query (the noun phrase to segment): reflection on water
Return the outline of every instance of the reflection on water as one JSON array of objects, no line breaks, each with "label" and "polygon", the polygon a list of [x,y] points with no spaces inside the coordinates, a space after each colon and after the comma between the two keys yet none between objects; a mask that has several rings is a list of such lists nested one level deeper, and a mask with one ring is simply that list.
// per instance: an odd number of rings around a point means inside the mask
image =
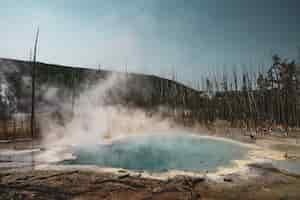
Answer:
[{"label": "reflection on water", "polygon": [[232,160],[242,159],[245,155],[247,151],[247,148],[234,143],[224,141],[186,135],[154,135],[150,136],[131,137],[121,142],[114,143],[110,145],[96,145],[88,147],[81,147],[75,148],[74,153],[77,159],[73,160],[64,161],[63,164],[90,165],[97,165],[107,167],[123,168],[136,170],[161,171],[173,169],[179,170],[196,171],[214,171],[221,166],[229,166]]},{"label": "reflection on water", "polygon": [[[151,135],[135,137],[131,137],[121,140],[116,141],[111,144],[100,144],[96,145],[72,146],[41,148],[30,149],[28,145],[21,148],[27,150],[15,150],[15,148],[0,148],[0,169],[7,169],[29,167],[36,165],[43,164],[97,165],[103,167],[109,167],[158,172],[175,169],[175,170],[198,171],[202,172],[206,171],[213,172],[219,167],[230,166],[233,160],[244,159],[248,152],[248,148],[239,144],[226,141],[188,135],[176,134],[178,135]],[[290,173],[300,174],[300,160],[283,160],[281,161],[271,161],[274,167],[284,170]]]}]

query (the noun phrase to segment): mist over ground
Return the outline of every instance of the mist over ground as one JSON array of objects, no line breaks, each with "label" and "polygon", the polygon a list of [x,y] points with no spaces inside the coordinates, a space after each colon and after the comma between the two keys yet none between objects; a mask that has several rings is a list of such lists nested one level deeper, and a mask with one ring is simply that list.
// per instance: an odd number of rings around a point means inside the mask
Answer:
[{"label": "mist over ground", "polygon": [[55,103],[59,107],[59,111],[56,115],[41,121],[42,135],[43,135],[45,144],[54,142],[55,144],[72,145],[95,144],[103,142],[103,140],[135,134],[141,134],[152,131],[159,130],[168,130],[171,126],[172,123],[166,119],[163,119],[158,113],[150,115],[144,110],[119,103],[120,104],[111,104],[111,99],[121,98],[122,95],[131,89],[126,87],[128,76],[112,75],[103,80],[102,80],[88,89],[81,91],[79,95],[75,98],[73,107],[70,106],[70,102],[66,101],[58,101],[57,92],[58,90],[51,88],[45,94],[48,100]]}]

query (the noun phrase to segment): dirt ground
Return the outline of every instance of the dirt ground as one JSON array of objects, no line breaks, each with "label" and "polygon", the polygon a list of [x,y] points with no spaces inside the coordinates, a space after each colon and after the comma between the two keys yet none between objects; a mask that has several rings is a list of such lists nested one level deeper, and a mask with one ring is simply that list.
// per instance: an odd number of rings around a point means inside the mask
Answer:
[{"label": "dirt ground", "polygon": [[260,165],[252,165],[249,172],[257,175],[245,180],[241,175],[233,174],[226,175],[218,181],[213,181],[204,177],[191,178],[193,177],[178,176],[174,178],[165,180],[151,179],[142,178],[138,176],[133,176],[125,171],[118,173],[102,173],[91,171],[70,170],[64,171],[44,171],[25,169],[21,171],[4,171],[0,172],[0,199],[72,199],[76,200],[85,199],[137,200],[156,199],[174,200],[195,199],[268,199],[276,199],[280,200],[287,199],[300,199],[300,176],[285,174],[271,167]]},{"label": "dirt ground", "polygon": [[[124,170],[114,173],[103,172],[90,170],[73,169],[67,170],[33,170],[29,168],[24,168],[16,170],[0,168],[0,200],[5,199],[66,199],[83,200],[96,199],[119,200],[140,200],[161,199],[165,200],[204,199],[210,200],[219,199],[246,199],[244,200],[262,199],[287,200],[300,199],[300,176],[295,174],[291,174],[284,171],[280,171],[272,166],[267,164],[252,164],[248,166],[246,174],[238,173],[234,173],[221,176],[218,180],[213,180],[204,175],[200,177],[196,177],[178,176],[164,180],[147,178],[138,173],[132,174]],[[233,138],[229,136],[225,136],[240,141],[254,143],[262,147],[282,152],[283,157],[286,151],[292,159],[300,159],[300,144],[293,138],[263,137],[253,141],[246,137]],[[0,149],[15,148],[15,144],[1,144]]]}]

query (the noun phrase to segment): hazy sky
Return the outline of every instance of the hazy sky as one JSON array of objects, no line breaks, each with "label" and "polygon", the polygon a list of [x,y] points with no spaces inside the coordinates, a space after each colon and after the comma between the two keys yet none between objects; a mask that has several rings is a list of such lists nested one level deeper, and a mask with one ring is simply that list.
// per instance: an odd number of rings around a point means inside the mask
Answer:
[{"label": "hazy sky", "polygon": [[232,64],[267,63],[272,53],[276,53],[291,58],[297,58],[297,46],[300,46],[300,0],[295,0],[0,0],[0,57],[10,57],[22,59],[29,59],[29,50],[33,45],[35,28],[40,25],[40,39],[38,59],[40,61],[61,64],[91,67],[101,64],[104,68],[123,71],[127,62],[128,71],[141,72],[166,76],[171,73],[173,66],[176,70],[181,81],[196,80],[202,75],[209,72],[229,70]]}]

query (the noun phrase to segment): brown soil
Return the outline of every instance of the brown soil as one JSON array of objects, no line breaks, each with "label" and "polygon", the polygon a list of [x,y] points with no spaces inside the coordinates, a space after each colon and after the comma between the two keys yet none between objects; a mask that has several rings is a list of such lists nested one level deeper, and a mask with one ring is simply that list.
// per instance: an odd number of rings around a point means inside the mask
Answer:
[{"label": "brown soil", "polygon": [[74,200],[87,199],[128,199],[132,200],[143,199],[163,199],[167,200],[186,199],[276,199],[300,199],[300,177],[283,173],[271,167],[260,165],[250,166],[250,173],[258,175],[247,179],[237,174],[230,174],[225,176],[219,181],[212,181],[204,177],[200,178],[195,178],[180,176],[166,180],[162,180],[148,179],[130,175],[125,170],[118,173],[109,173],[90,171],[67,170],[63,171],[44,171],[34,170],[12,171],[4,171],[0,172],[0,199],[76,199]]},{"label": "brown soil", "polygon": [[[139,199],[143,200],[158,199],[170,200],[183,199],[246,199],[276,199],[280,200],[291,199],[300,199],[300,176],[289,174],[279,171],[271,166],[254,164],[249,167],[249,174],[232,174],[224,175],[219,182],[210,180],[205,177],[199,178],[194,178],[183,176],[179,176],[166,180],[160,180],[141,177],[137,175],[132,175],[123,170],[118,173],[109,173],[90,170],[37,170],[25,169],[16,171],[0,169],[0,200],[5,199],[73,199],[77,200],[100,199],[104,199],[119,200],[124,199],[135,200]],[[260,147],[264,147],[282,152],[286,152],[295,157],[300,156],[300,143],[294,138],[263,137],[253,141],[247,136],[241,134],[223,135],[213,134],[224,137],[244,142],[255,143]],[[1,144],[0,149],[8,149],[15,148],[15,144]],[[21,143],[16,146],[22,149],[28,147],[27,142]]]}]

